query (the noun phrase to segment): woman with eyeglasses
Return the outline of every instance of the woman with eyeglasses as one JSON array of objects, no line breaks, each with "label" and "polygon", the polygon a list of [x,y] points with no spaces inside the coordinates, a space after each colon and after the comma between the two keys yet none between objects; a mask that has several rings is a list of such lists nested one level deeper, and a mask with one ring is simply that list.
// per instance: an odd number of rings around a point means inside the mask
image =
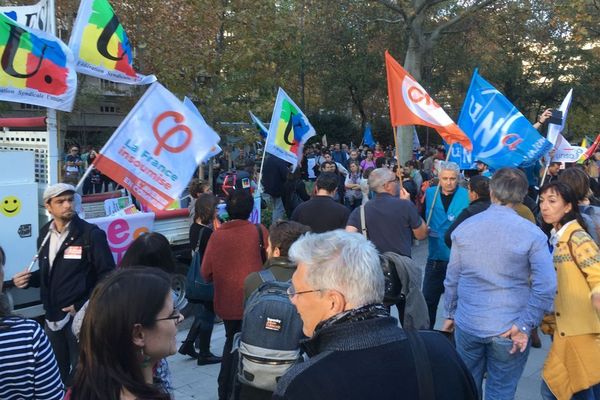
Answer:
[{"label": "woman with eyeglasses", "polygon": [[157,268],[133,268],[118,270],[97,286],[92,294],[84,320],[80,336],[80,358],[72,388],[68,391],[66,399],[75,400],[147,400],[152,399],[169,400],[171,396],[159,386],[153,383],[153,367],[162,359],[177,352],[176,341],[177,325],[184,319],[174,306],[169,275]]}]

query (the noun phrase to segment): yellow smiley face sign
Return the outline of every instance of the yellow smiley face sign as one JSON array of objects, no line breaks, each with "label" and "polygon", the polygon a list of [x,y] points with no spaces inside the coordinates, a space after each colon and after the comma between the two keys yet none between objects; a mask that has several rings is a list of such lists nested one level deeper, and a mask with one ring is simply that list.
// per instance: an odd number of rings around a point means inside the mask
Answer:
[{"label": "yellow smiley face sign", "polygon": [[2,199],[0,203],[0,213],[8,217],[13,217],[19,214],[21,207],[21,202],[16,196],[7,196]]}]

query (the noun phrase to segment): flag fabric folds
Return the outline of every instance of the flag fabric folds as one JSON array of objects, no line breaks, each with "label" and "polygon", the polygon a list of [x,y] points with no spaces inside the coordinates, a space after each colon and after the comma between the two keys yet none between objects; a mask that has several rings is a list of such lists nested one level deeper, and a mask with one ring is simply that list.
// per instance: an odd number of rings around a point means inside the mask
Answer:
[{"label": "flag fabric folds", "polygon": [[187,185],[198,165],[211,151],[221,138],[193,111],[159,83],[154,83],[146,92],[119,126],[101,151],[94,164],[101,172],[120,184],[151,208],[155,210],[163,210],[178,197]]},{"label": "flag fabric folds", "polygon": [[120,23],[111,6],[107,0],[82,0],[78,12],[69,43],[69,46],[77,60],[76,67],[78,72],[103,79],[121,83],[142,85],[154,82],[156,78],[152,75],[146,76],[136,73],[133,67],[133,56],[130,43],[123,27]]},{"label": "flag fabric folds", "polygon": [[[188,97],[184,97],[183,104],[199,118],[203,124],[207,124],[204,118],[197,107],[194,104]],[[222,152],[221,147],[216,143],[211,150],[201,162],[203,163]]]},{"label": "flag fabric folds", "polygon": [[583,155],[581,160],[580,158],[580,162],[582,162],[590,158],[597,150],[600,143],[600,134],[598,134],[598,135],[594,141]]},{"label": "flag fabric folds", "polygon": [[291,163],[294,169],[300,162],[302,155],[302,147],[307,140],[316,134],[315,130],[304,113],[300,109],[286,93],[282,88],[279,88],[271,121],[266,142],[266,151],[279,158]]},{"label": "flag fabric folds", "polygon": [[556,146],[558,136],[564,129],[568,114],[568,111],[571,103],[572,97],[573,89],[571,89],[566,96],[557,111],[562,111],[562,121],[561,125],[550,123],[548,125],[547,140]]},{"label": "flag fabric folds", "polygon": [[564,138],[562,134],[558,133],[557,136],[556,142],[554,146],[555,152],[553,156],[551,161],[556,162],[562,162],[571,163],[576,162],[583,156],[586,151],[586,148],[572,145]]},{"label": "flag fabric folds", "polygon": [[416,125],[428,126],[436,130],[447,143],[459,143],[471,151],[472,146],[469,139],[438,104],[432,99],[418,82],[386,51],[385,55],[391,120],[393,126]]},{"label": "flag fabric folds", "polygon": [[258,131],[261,136],[265,139],[267,138],[268,133],[268,129],[264,126],[263,122],[250,111],[249,112],[250,116]]},{"label": "flag fabric folds", "polygon": [[473,158],[484,162],[492,169],[498,169],[502,167],[530,166],[551,149],[552,145],[549,141],[542,137],[526,118],[496,89],[481,77],[475,69],[474,74],[461,111],[458,124],[470,139],[473,144]]},{"label": "flag fabric folds", "polygon": [[0,100],[10,101],[36,105],[64,111],[71,111],[75,98],[77,86],[77,79],[73,55],[67,46],[54,36],[42,31],[32,29],[18,23],[0,12],[0,56],[2,60],[0,68]]},{"label": "flag fabric folds", "polygon": [[0,7],[0,13],[3,13],[13,20],[27,27],[47,32],[52,34],[54,31],[52,24],[52,7],[49,0],[40,0],[38,3],[24,6],[4,6]]},{"label": "flag fabric folds", "polygon": [[363,137],[363,143],[371,148],[375,146],[376,143],[373,137],[371,127],[369,123],[367,123],[364,130]]}]

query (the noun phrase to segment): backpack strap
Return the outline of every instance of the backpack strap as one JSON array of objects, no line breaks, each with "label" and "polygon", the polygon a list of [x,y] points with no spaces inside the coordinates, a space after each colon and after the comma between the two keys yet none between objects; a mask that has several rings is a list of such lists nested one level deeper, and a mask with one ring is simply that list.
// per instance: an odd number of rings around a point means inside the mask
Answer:
[{"label": "backpack strap", "polygon": [[259,249],[263,265],[266,262],[267,258],[266,252],[264,244],[263,233],[261,227],[259,223],[258,222],[255,226],[258,232],[259,240]]},{"label": "backpack strap", "polygon": [[368,236],[366,224],[366,219],[364,205],[361,205],[360,208],[360,213],[361,231],[364,237],[367,238],[368,238]]},{"label": "backpack strap", "polygon": [[419,331],[412,329],[405,329],[404,332],[406,333],[415,366],[420,400],[435,400],[434,386],[432,372],[432,367],[429,358],[427,349]]},{"label": "backpack strap", "polygon": [[258,272],[258,273],[263,283],[276,281],[276,279],[274,275],[270,269],[264,269]]}]

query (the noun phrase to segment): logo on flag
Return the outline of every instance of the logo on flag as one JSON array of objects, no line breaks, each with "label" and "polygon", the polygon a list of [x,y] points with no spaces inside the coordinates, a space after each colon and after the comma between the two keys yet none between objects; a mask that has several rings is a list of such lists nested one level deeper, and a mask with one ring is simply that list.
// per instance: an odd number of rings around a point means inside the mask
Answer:
[{"label": "logo on flag", "polygon": [[153,209],[158,210],[166,209],[180,194],[184,190],[198,165],[211,151],[221,138],[192,111],[159,83],[155,83],[146,92],[118,128],[101,151],[94,164],[100,171],[122,185]]},{"label": "logo on flag", "polygon": [[386,51],[385,53],[391,121],[393,126],[416,125],[423,125],[436,129],[446,142],[451,143],[458,142],[468,149],[472,148],[470,140],[452,120],[438,103],[433,100],[419,83]]},{"label": "logo on flag", "polygon": [[290,163],[295,167],[301,158],[302,154],[302,147],[305,142],[316,134],[314,129],[302,111],[284,91],[283,89],[279,88],[277,97],[267,137],[266,151]]},{"label": "logo on flag", "polygon": [[534,163],[552,147],[551,143],[542,137],[526,118],[497,90],[480,76],[475,70],[459,119],[459,125],[471,140],[473,144],[473,157],[484,162],[492,169],[498,169],[504,167],[529,166]]},{"label": "logo on flag", "polygon": [[0,13],[0,99],[2,100],[33,104],[65,111],[71,111],[75,97],[77,82],[76,72],[73,66],[73,57],[69,49],[58,39],[44,32],[31,30]]},{"label": "logo on flag", "polygon": [[82,0],[78,12],[69,44],[77,60],[76,67],[78,72],[116,82],[131,84],[148,84],[153,82],[157,79],[153,75],[147,76],[137,74],[133,68],[133,59],[131,47],[129,40],[113,9],[107,0]]}]

